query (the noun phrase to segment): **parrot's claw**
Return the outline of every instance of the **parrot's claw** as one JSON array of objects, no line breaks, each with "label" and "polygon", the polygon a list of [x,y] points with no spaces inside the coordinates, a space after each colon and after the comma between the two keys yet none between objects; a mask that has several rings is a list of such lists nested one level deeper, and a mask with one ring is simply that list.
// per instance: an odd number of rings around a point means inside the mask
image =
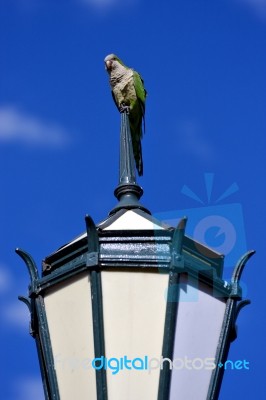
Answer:
[{"label": "parrot's claw", "polygon": [[121,104],[120,109],[119,107],[120,113],[124,113],[129,114],[130,107],[125,105],[126,104]]}]

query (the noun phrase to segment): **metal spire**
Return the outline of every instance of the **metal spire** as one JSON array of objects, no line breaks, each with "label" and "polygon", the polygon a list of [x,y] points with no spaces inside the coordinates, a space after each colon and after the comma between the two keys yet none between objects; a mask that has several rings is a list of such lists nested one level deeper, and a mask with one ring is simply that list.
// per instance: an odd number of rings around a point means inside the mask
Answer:
[{"label": "metal spire", "polygon": [[143,189],[137,184],[136,179],[135,161],[134,159],[132,142],[129,121],[127,112],[125,111],[121,113],[120,145],[120,153],[119,176],[119,183],[114,192],[114,196],[115,195],[119,202],[115,207],[111,210],[110,215],[115,213],[121,209],[140,209],[150,214],[150,211],[145,208],[139,201],[140,198],[143,194]]}]

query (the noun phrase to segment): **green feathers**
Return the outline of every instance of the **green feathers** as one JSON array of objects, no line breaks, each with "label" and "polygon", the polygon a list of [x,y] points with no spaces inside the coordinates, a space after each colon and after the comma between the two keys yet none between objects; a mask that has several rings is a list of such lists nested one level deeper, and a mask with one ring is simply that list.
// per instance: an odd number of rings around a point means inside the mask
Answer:
[{"label": "green feathers", "polygon": [[136,167],[140,176],[143,175],[143,165],[141,141],[143,136],[142,123],[145,130],[145,102],[147,93],[144,87],[144,81],[138,73],[132,69],[125,66],[125,65],[118,57],[113,54],[111,54],[104,59],[105,65],[110,78],[110,84],[112,91],[113,98],[118,109],[121,112],[124,107],[129,107],[129,118],[134,156],[136,164]]}]

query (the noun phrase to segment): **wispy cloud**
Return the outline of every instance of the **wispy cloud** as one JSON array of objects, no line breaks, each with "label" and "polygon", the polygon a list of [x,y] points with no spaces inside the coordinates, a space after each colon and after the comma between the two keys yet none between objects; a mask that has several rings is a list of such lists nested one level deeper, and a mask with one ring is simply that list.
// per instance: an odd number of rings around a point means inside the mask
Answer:
[{"label": "wispy cloud", "polygon": [[11,278],[10,275],[7,270],[4,266],[0,264],[0,294],[6,292],[10,287]]},{"label": "wispy cloud", "polygon": [[120,0],[81,0],[82,2],[91,6],[98,7],[108,7],[116,5]]},{"label": "wispy cloud", "polygon": [[264,20],[266,19],[266,0],[234,0],[236,1],[240,4],[241,4],[250,8],[257,16],[258,17]]},{"label": "wispy cloud", "polygon": [[25,332],[29,326],[30,319],[30,315],[29,311],[27,307],[24,303],[17,301],[16,302],[12,302],[8,303],[3,307],[2,312],[1,319],[4,319],[7,324],[18,327],[18,328],[22,328]]},{"label": "wispy cloud", "polygon": [[33,399],[44,400],[44,392],[42,383],[41,378],[33,377],[28,377],[23,379],[19,378],[16,382],[16,386],[15,384],[16,391],[15,395],[17,400],[26,400]]},{"label": "wispy cloud", "polygon": [[124,7],[132,4],[136,2],[138,0],[78,0],[84,4],[100,11],[106,11],[119,6],[120,7]]},{"label": "wispy cloud", "polygon": [[67,131],[57,124],[45,121],[21,111],[15,107],[7,106],[2,106],[0,109],[0,142],[11,142],[18,143],[18,142],[34,146],[63,147],[69,140],[69,135]]},{"label": "wispy cloud", "polygon": [[21,328],[25,332],[29,327],[30,318],[30,314],[27,306],[23,303],[17,300],[16,291],[14,288],[14,284],[15,282],[14,278],[7,267],[4,264],[0,263],[0,320],[4,321],[5,325],[12,329]]}]

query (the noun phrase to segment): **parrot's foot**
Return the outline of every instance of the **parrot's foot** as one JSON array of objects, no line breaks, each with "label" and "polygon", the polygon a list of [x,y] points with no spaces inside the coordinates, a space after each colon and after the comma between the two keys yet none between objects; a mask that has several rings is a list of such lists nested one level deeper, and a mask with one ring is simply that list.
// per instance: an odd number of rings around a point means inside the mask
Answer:
[{"label": "parrot's foot", "polygon": [[124,113],[129,114],[130,108],[131,107],[124,105],[126,104],[121,104],[120,108],[119,109],[120,113]]}]

